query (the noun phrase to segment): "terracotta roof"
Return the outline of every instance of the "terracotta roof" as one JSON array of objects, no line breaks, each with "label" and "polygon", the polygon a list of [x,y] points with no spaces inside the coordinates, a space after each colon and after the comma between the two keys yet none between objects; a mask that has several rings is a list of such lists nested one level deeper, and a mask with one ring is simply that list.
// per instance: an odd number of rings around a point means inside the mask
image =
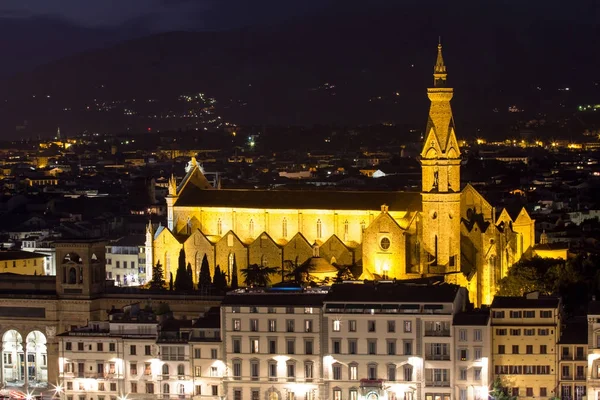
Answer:
[{"label": "terracotta roof", "polygon": [[536,299],[534,298],[529,299],[524,297],[509,297],[495,296],[491,306],[492,309],[497,308],[509,308],[518,309],[523,308],[528,309],[537,308],[535,309],[544,308],[554,308],[558,307],[560,299],[556,297],[541,297]]},{"label": "terracotta roof", "polygon": [[421,211],[421,193],[415,192],[338,191],[304,190],[203,190],[193,186],[188,186],[183,191],[174,206],[237,207],[250,208],[309,209],[367,210],[380,210],[382,204],[387,204],[390,211]]}]

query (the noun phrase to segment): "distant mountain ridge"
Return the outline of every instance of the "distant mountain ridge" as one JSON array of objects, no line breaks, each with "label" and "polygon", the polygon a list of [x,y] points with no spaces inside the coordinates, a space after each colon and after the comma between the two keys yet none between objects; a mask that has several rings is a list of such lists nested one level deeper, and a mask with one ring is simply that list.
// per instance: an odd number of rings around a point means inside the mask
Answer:
[{"label": "distant mountain ridge", "polygon": [[[497,117],[491,112],[495,107],[504,110],[512,103],[529,110],[555,98],[559,87],[568,86],[582,100],[593,99],[599,90],[593,86],[600,60],[594,49],[597,28],[587,21],[572,26],[564,21],[529,21],[508,9],[492,23],[489,14],[498,12],[486,9],[474,1],[466,1],[459,8],[439,1],[429,14],[415,2],[387,13],[380,11],[365,15],[354,14],[313,16],[266,28],[218,32],[177,32],[155,35],[72,56],[44,65],[0,83],[0,112],[2,129],[7,132],[22,120],[29,120],[40,131],[67,124],[71,130],[94,129],[119,130],[121,118],[109,116],[99,125],[83,113],[65,115],[60,111],[66,107],[77,108],[93,99],[114,100],[123,98],[156,99],[171,98],[180,94],[201,91],[215,97],[227,118],[238,123],[259,124],[297,124],[332,123],[346,125],[387,121],[423,124],[427,109],[426,87],[430,85],[438,35],[443,33],[444,54],[448,68],[450,85],[456,88],[453,105],[458,121],[476,124]],[[43,102],[39,99],[49,95],[52,100]]]}]

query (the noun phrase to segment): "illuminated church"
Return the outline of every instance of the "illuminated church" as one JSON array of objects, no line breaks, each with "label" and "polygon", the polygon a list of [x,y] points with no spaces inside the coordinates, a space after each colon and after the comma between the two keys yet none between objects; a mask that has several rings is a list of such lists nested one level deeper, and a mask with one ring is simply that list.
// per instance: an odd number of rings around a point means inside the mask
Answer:
[{"label": "illuminated church", "polygon": [[[177,270],[179,253],[182,246],[197,278],[202,258],[207,255],[212,275],[217,264],[231,278],[233,271],[237,270],[239,282],[244,282],[239,271],[252,264],[280,267],[288,265],[297,266],[309,263],[323,276],[336,271],[336,266],[362,266],[361,279],[411,279],[441,275],[447,281],[467,287],[474,305],[490,304],[497,289],[498,282],[521,256],[534,246],[534,223],[524,208],[514,220],[505,209],[498,213],[471,185],[460,186],[461,153],[456,136],[450,102],[454,90],[447,86],[447,74],[439,44],[433,84],[426,92],[431,102],[420,162],[422,167],[422,192],[413,192],[241,190],[215,189],[210,185],[194,158],[190,163],[187,174],[178,185],[171,179],[167,199],[168,223],[154,231],[148,227],[146,243],[147,265],[162,264],[167,278]],[[273,276],[275,283],[282,278]]]}]

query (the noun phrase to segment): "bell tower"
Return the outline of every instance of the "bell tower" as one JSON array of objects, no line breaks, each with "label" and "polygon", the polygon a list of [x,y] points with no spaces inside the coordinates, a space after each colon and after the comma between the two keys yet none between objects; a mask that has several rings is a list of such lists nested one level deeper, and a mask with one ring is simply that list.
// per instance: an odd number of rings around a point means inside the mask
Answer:
[{"label": "bell tower", "polygon": [[460,151],[456,137],[450,101],[453,96],[453,89],[447,86],[447,73],[442,54],[442,46],[440,42],[433,74],[433,86],[427,89],[428,98],[431,102],[420,160],[422,171],[422,238],[424,257],[421,257],[422,274],[435,274],[460,271]]}]

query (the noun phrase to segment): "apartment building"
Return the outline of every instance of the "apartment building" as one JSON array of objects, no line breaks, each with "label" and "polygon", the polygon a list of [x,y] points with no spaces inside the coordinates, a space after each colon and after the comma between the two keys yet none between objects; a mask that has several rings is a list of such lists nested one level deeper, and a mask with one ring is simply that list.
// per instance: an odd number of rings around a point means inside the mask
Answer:
[{"label": "apartment building", "polygon": [[600,302],[594,299],[589,304],[587,318],[587,336],[588,340],[587,365],[587,372],[586,376],[587,380],[587,398],[593,400],[600,399]]},{"label": "apartment building", "polygon": [[296,398],[310,400],[323,398],[320,388],[322,365],[321,367],[322,305],[326,292],[319,289],[309,290],[290,288],[252,291],[237,291],[228,293],[224,298],[221,309],[221,318],[223,349],[223,359],[227,373],[223,380],[224,394],[228,399],[237,400],[247,399],[256,400],[292,400]]},{"label": "apartment building", "polygon": [[121,238],[106,246],[106,278],[114,281],[116,286],[137,286],[146,283],[145,235],[130,235]]},{"label": "apartment building", "polygon": [[59,357],[58,392],[68,400],[114,400],[118,398],[142,399],[153,398],[156,391],[155,384],[161,371],[156,344],[157,332],[157,318],[153,313],[141,310],[136,306],[130,306],[122,310],[113,310],[110,314],[109,321],[91,323],[85,328],[74,329],[58,336]]},{"label": "apartment building", "polygon": [[220,310],[217,306],[209,310],[203,317],[193,321],[192,328],[192,334],[189,341],[191,347],[193,382],[193,392],[194,400],[224,396],[223,379],[227,371],[222,360],[222,346],[220,330],[221,326],[220,316]]},{"label": "apartment building", "polygon": [[587,391],[586,387],[587,365],[588,342],[587,319],[585,316],[572,318],[563,325],[561,337],[558,343],[559,365],[558,371],[559,375],[559,397],[563,400],[583,400],[586,396]]},{"label": "apartment building", "polygon": [[454,314],[462,311],[467,295],[463,289],[451,285],[433,286],[417,286],[383,283],[379,284],[346,284],[334,286],[325,299],[323,321],[328,331],[323,341],[324,381],[325,398],[337,400],[380,399],[403,399],[450,400],[452,392],[454,344],[451,327]]},{"label": "apartment building", "polygon": [[454,364],[455,378],[455,390],[453,394],[455,399],[464,400],[484,400],[488,398],[489,387],[492,381],[492,372],[490,368],[491,356],[490,316],[488,311],[478,311],[458,313],[454,316],[453,325],[454,346],[456,350],[456,356]]},{"label": "apartment building", "polygon": [[536,293],[532,293],[524,297],[495,297],[491,307],[492,351],[492,362],[495,376],[500,377],[503,385],[509,389],[511,395],[521,398],[554,397],[558,396],[558,359],[559,352],[558,345],[561,334],[561,302],[559,298],[553,297],[543,297]]}]

